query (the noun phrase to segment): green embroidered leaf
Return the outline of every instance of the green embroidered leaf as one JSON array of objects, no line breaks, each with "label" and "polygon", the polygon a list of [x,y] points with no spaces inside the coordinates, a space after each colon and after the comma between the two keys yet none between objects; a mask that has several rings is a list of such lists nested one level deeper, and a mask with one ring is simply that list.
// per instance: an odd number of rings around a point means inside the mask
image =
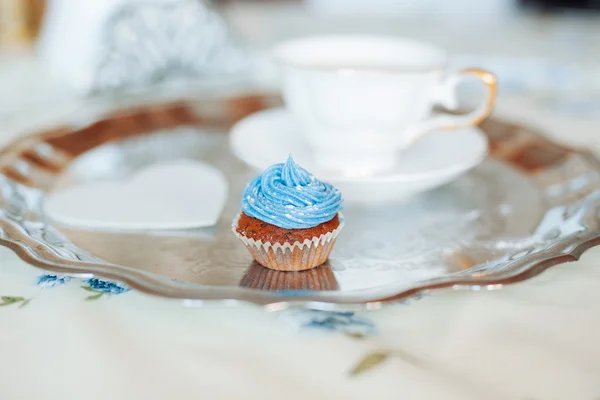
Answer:
[{"label": "green embroidered leaf", "polygon": [[96,290],[95,290],[89,286],[81,286],[81,288],[89,292],[91,292],[95,294],[86,297],[85,300],[86,301],[93,301],[98,299],[104,295],[105,294],[104,292],[100,292]]},{"label": "green embroidered leaf", "polygon": [[104,293],[100,292],[93,295],[89,296],[85,298],[85,301],[93,301],[98,299],[104,295]]},{"label": "green embroidered leaf", "polygon": [[387,351],[381,351],[369,354],[362,359],[350,372],[350,376],[356,376],[361,374],[377,366],[382,363],[391,356],[391,352]]},{"label": "green embroidered leaf", "polygon": [[19,305],[19,309],[24,307],[29,304],[29,303],[31,300],[31,298],[27,299],[26,299]]},{"label": "green embroidered leaf", "polygon": [[0,303],[0,307],[7,306],[16,303],[25,301],[25,297],[15,296],[1,296],[0,299],[2,302]]},{"label": "green embroidered leaf", "polygon": [[367,338],[367,335],[360,333],[351,333],[346,332],[344,335],[352,339],[357,340],[363,340]]}]

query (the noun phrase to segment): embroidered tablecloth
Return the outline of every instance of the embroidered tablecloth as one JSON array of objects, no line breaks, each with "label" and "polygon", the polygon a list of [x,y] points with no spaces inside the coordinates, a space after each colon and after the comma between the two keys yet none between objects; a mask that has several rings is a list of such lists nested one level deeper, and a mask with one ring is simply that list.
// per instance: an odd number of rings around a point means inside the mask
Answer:
[{"label": "embroidered tablecloth", "polygon": [[85,281],[49,275],[18,260],[11,250],[0,248],[0,355],[0,398],[5,399],[243,399],[304,399],[308,398],[385,399],[596,399],[600,398],[600,349],[595,343],[600,334],[599,250],[591,250],[580,262],[561,265],[528,282],[493,292],[443,292],[374,312],[357,314],[294,310],[268,313],[255,306],[208,305],[201,308],[185,308],[180,301],[156,298],[128,290],[122,285],[92,279]]}]

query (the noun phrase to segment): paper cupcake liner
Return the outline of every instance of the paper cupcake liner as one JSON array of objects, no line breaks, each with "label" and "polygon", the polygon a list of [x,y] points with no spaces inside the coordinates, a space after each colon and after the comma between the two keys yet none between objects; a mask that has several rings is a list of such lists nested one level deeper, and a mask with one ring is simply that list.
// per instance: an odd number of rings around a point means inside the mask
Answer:
[{"label": "paper cupcake liner", "polygon": [[274,243],[258,241],[240,234],[237,230],[239,215],[234,219],[232,226],[232,231],[246,246],[258,263],[268,268],[281,271],[298,271],[310,269],[319,266],[326,262],[332,250],[336,240],[344,225],[343,215],[339,213],[340,224],[335,230],[311,239],[307,239],[302,242],[297,241],[293,243]]}]

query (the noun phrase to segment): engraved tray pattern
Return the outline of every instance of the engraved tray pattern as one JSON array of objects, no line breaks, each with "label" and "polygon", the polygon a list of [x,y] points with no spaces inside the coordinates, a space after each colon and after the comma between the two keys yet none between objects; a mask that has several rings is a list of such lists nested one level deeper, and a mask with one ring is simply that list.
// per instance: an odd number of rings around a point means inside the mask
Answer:
[{"label": "engraved tray pattern", "polygon": [[[0,151],[0,243],[13,249],[25,261],[48,270],[71,275],[94,275],[123,282],[134,288],[154,295],[191,300],[234,300],[278,307],[297,305],[318,308],[361,306],[372,308],[437,288],[471,289],[494,288],[533,277],[552,265],[577,259],[583,251],[599,243],[598,206],[600,202],[600,162],[589,153],[563,147],[524,127],[491,119],[481,125],[490,140],[490,158],[456,182],[400,203],[385,206],[369,207],[348,204],[344,212],[347,223],[328,264],[313,270],[297,273],[270,271],[252,262],[249,254],[229,230],[230,220],[239,210],[239,198],[244,185],[255,173],[229,152],[226,132],[233,122],[255,111],[278,104],[278,97],[267,95],[248,95],[145,105],[111,112],[89,124],[67,125],[19,139]],[[49,224],[42,212],[44,197],[54,189],[80,181],[119,177],[154,162],[182,158],[200,159],[221,169],[229,179],[230,197],[216,228],[174,232],[116,232],[87,231]]]}]

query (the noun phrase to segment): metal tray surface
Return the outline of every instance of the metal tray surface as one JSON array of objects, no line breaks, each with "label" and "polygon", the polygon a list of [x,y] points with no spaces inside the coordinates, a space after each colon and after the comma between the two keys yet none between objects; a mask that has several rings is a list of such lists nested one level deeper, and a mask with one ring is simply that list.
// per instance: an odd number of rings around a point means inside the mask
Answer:
[{"label": "metal tray surface", "polygon": [[[145,105],[124,110],[113,111],[96,120],[79,126],[71,125],[36,133],[14,142],[0,152],[0,243],[12,248],[26,261],[47,270],[74,275],[94,275],[123,282],[134,288],[154,295],[191,300],[237,300],[275,307],[297,305],[315,308],[347,308],[352,305],[372,308],[437,288],[492,289],[533,277],[551,265],[576,259],[588,248],[599,243],[600,164],[591,154],[563,147],[526,128],[492,119],[482,123],[490,142],[490,155],[482,164],[452,183],[401,202],[385,205],[347,204],[344,211],[346,225],[327,264],[305,272],[281,272],[268,270],[253,262],[249,252],[230,231],[231,221],[240,209],[240,197],[245,183],[257,173],[230,153],[227,133],[232,123],[245,115],[277,103],[277,98],[265,95],[246,95]],[[181,231],[152,231],[136,232],[85,230],[53,224],[42,213],[45,196],[60,187],[102,179],[120,179],[152,163],[181,159],[201,160],[220,169],[228,179],[229,197],[216,227]]]}]

